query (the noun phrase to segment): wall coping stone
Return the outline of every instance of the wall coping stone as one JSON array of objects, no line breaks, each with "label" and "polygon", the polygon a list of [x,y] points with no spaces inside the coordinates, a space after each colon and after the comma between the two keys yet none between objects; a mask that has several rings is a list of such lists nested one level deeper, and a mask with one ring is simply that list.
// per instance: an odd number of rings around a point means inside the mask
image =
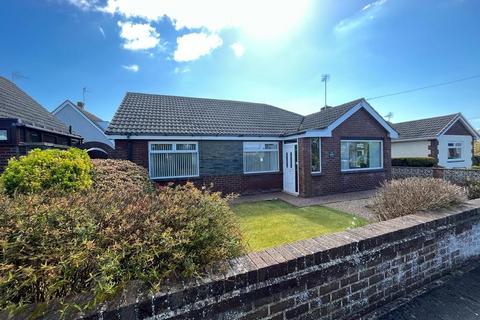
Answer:
[{"label": "wall coping stone", "polygon": [[[281,246],[247,254],[230,260],[226,270],[222,273],[211,274],[201,279],[193,280],[187,283],[173,285],[147,299],[137,298],[134,304],[126,304],[118,308],[104,312],[96,312],[83,319],[107,319],[111,317],[118,319],[115,315],[134,310],[139,315],[147,317],[167,313],[171,316],[175,313],[177,306],[181,310],[182,306],[175,302],[185,296],[197,297],[190,302],[200,309],[212,301],[229,303],[229,299],[238,298],[238,293],[242,293],[255,295],[260,299],[268,298],[270,292],[268,286],[274,285],[285,286],[302,281],[302,274],[319,271],[317,282],[328,279],[330,272],[324,270],[324,266],[331,266],[333,273],[347,270],[352,266],[350,261],[339,262],[343,256],[359,255],[375,247],[380,251],[385,247],[385,255],[389,254],[388,247],[397,242],[402,250],[402,244],[408,244],[414,234],[416,239],[420,237],[426,241],[431,240],[431,234],[458,222],[467,223],[478,218],[480,214],[480,199],[476,199],[459,206],[435,211],[422,212],[385,221],[377,222],[361,227],[314,238],[301,240]],[[275,282],[278,277],[289,281],[280,283]],[[291,273],[295,273],[295,278],[287,279]],[[107,305],[102,308],[110,309]]]}]

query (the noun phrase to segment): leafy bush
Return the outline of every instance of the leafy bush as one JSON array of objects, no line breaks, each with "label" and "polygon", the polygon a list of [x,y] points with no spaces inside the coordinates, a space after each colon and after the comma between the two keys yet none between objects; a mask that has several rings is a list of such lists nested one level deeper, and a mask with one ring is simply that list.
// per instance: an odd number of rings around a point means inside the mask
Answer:
[{"label": "leafy bush", "polygon": [[470,199],[475,199],[480,198],[480,182],[479,180],[475,180],[467,179],[465,187],[466,189],[467,197]]},{"label": "leafy bush", "polygon": [[93,186],[96,190],[116,190],[120,188],[132,192],[150,192],[154,190],[153,185],[149,177],[146,169],[128,160],[97,159],[93,159],[93,168],[92,172]]},{"label": "leafy bush", "polygon": [[392,158],[392,166],[397,166],[416,167],[433,167],[437,165],[437,160],[433,158],[429,157],[405,157],[401,158]]},{"label": "leafy bush", "polygon": [[197,189],[189,183],[183,186],[170,187],[151,193],[131,193],[127,189],[105,192],[92,189],[69,194],[50,191],[31,194],[20,194],[15,197],[0,195],[0,286],[0,308],[17,308],[24,304],[41,302],[85,292],[93,297],[89,299],[91,306],[109,296],[131,281],[138,280],[155,288],[165,279],[170,278],[195,276],[219,262],[237,255],[243,251],[241,236],[236,218],[225,199],[218,193]]},{"label": "leafy bush", "polygon": [[472,157],[472,162],[473,166],[480,166],[480,155],[476,155]]},{"label": "leafy bush", "polygon": [[466,198],[463,188],[441,179],[412,177],[404,179],[392,180],[384,184],[377,192],[372,200],[372,210],[380,220],[386,220],[424,210],[430,210],[447,207],[464,202]]},{"label": "leafy bush", "polygon": [[26,156],[22,156],[18,159],[13,158],[9,160],[7,167],[1,177],[2,183],[6,193],[11,194],[16,193],[27,193],[36,192],[52,188],[65,191],[80,190],[90,187],[92,181],[90,175],[90,171],[92,167],[91,161],[86,151],[74,148],[66,150],[52,149],[45,150],[35,149],[30,152]]}]

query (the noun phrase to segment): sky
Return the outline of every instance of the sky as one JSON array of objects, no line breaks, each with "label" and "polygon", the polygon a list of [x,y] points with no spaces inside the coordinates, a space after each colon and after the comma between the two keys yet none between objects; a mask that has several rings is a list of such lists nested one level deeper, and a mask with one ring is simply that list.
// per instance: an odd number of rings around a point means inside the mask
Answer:
[{"label": "sky", "polygon": [[[480,0],[237,0],[0,0],[0,75],[12,79],[12,73],[16,83],[50,111],[66,100],[82,101],[82,88],[86,87],[86,109],[106,120],[110,120],[126,92],[136,92],[214,98],[267,103],[304,115],[318,111],[324,104],[324,85],[321,80],[323,74],[329,74],[327,105],[337,105],[361,97],[370,98],[434,84],[480,75]],[[461,112],[476,128],[480,128],[480,76],[471,80],[368,101],[382,115],[393,113],[392,122],[398,122],[439,115]]]}]

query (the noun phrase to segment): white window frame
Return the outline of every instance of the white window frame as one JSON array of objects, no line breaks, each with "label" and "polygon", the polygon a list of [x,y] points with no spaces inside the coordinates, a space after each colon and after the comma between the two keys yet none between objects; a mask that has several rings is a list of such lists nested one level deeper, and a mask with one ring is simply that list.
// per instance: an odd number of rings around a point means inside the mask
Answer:
[{"label": "white window frame", "polygon": [[[197,141],[149,141],[148,146],[148,153],[149,171],[149,175],[151,179],[177,179],[195,177],[199,177],[199,148]],[[161,153],[197,153],[197,162],[196,166],[197,172],[193,175],[176,176],[160,177],[153,177],[151,173],[152,173],[151,164],[151,159],[150,154],[158,154]],[[172,150],[156,150],[152,151],[151,146],[155,144],[172,144]],[[196,144],[195,150],[176,150],[176,144]]]},{"label": "white window frame", "polygon": [[[459,141],[448,141],[447,144],[447,162],[460,162],[464,161],[463,154],[464,153],[463,150],[464,145],[463,142]],[[454,149],[460,148],[460,157],[458,158],[449,158],[449,150],[451,147],[448,145],[450,144],[454,144],[454,146],[452,148],[456,148]],[[460,144],[460,147],[457,147],[456,144]]]},{"label": "white window frame", "polygon": [[[278,142],[260,141],[250,141],[246,142],[243,142],[243,173],[246,174],[271,173],[280,172],[280,163],[279,144]],[[277,154],[277,170],[259,171],[251,171],[247,172],[246,169],[246,159],[245,154],[249,152],[276,152]],[[251,150],[246,150],[245,146],[249,144],[263,144],[263,148],[258,150],[253,151]],[[267,144],[274,144],[276,145],[276,149],[266,149],[265,146]]]},{"label": "white window frame", "polygon": [[[319,146],[318,144],[319,150],[319,171],[311,171],[312,174],[317,174],[322,173],[322,151],[321,153],[322,138],[320,137],[318,137],[319,141]],[[310,169],[311,167],[311,163],[312,159],[311,157],[313,156],[310,156]],[[310,151],[311,149],[311,145],[312,141],[310,141]],[[310,139],[313,139],[318,138],[316,137],[312,138]]]},{"label": "white window frame", "polygon": [[[362,142],[366,143],[373,142],[380,142],[380,160],[381,166],[379,167],[359,168],[345,169],[341,169],[341,172],[362,171],[366,171],[379,170],[384,169],[384,161],[383,157],[384,151],[383,144],[383,140],[371,140],[365,139],[361,140],[349,139],[351,140],[346,139],[348,140],[341,140],[340,143],[340,150],[341,148],[341,144],[344,142],[349,142],[347,143],[353,142],[357,142],[355,143]],[[341,150],[340,151],[340,162],[342,161]],[[340,166],[341,168],[341,163]]]}]

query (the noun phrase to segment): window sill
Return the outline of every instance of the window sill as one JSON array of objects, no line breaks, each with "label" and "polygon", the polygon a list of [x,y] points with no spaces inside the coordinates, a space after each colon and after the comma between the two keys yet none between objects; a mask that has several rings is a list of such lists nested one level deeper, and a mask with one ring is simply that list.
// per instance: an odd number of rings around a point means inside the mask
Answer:
[{"label": "window sill", "polygon": [[243,172],[244,175],[249,175],[247,176],[253,175],[257,175],[274,174],[279,174],[283,172],[279,171],[265,171],[263,172]]},{"label": "window sill", "polygon": [[311,176],[322,176],[325,174],[322,172],[311,172]]},{"label": "window sill", "polygon": [[354,169],[345,171],[341,171],[341,174],[353,174],[366,173],[370,173],[385,172],[384,168],[380,168],[382,169],[360,169],[356,170]]},{"label": "window sill", "polygon": [[182,180],[186,181],[200,178],[200,176],[198,175],[194,176],[182,177],[177,177],[159,178],[149,178],[153,181],[175,181]]}]

